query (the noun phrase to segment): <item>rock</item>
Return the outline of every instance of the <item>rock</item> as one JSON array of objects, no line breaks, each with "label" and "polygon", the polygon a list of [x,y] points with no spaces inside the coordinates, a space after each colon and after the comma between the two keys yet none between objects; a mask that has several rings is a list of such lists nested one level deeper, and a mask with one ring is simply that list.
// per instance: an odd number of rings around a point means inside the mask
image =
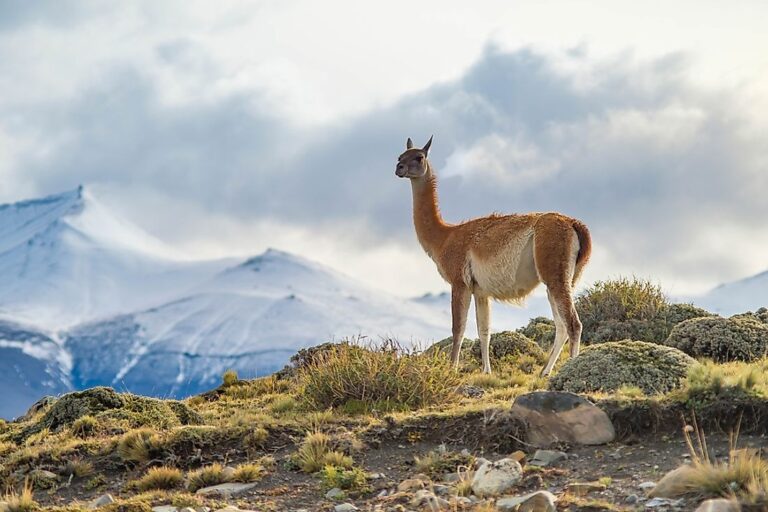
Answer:
[{"label": "rock", "polygon": [[615,439],[615,430],[606,413],[587,400],[573,393],[550,391],[538,391],[519,396],[515,399],[510,413],[528,425],[527,442],[538,447],[545,448],[557,442],[564,442],[573,444],[594,445],[609,443]]},{"label": "rock", "polygon": [[665,498],[654,498],[645,503],[645,507],[648,508],[675,507],[680,506],[683,502],[683,500],[673,500]]},{"label": "rock", "polygon": [[682,465],[666,474],[649,492],[649,497],[672,498],[680,496],[686,492],[685,483],[689,480],[694,469],[688,465]]},{"label": "rock", "polygon": [[355,512],[359,510],[356,506],[350,503],[343,503],[345,504],[340,504],[335,506],[334,508],[335,512]]},{"label": "rock", "polygon": [[88,503],[87,508],[93,510],[110,504],[115,502],[115,499],[109,494],[105,494]]},{"label": "rock", "polygon": [[234,467],[230,466],[225,466],[222,471],[222,476],[223,476],[225,480],[230,480],[232,479],[234,475],[236,470]]},{"label": "rock", "polygon": [[201,506],[194,509],[194,512],[211,512],[211,510],[210,508],[205,506]]},{"label": "rock", "polygon": [[432,489],[435,494],[439,496],[445,496],[451,493],[451,488],[445,485],[439,484],[433,484]]},{"label": "rock", "polygon": [[546,450],[537,450],[529,464],[536,466],[545,467],[553,465],[558,462],[567,459],[568,455],[565,453],[560,451]]},{"label": "rock", "polygon": [[719,499],[709,499],[701,503],[695,512],[741,512],[741,506],[737,501],[721,498]]},{"label": "rock", "polygon": [[651,490],[655,487],[656,487],[656,483],[652,481],[646,481],[639,484],[638,487],[643,490],[647,492]]},{"label": "rock", "polygon": [[522,478],[523,471],[521,465],[514,459],[505,458],[495,462],[488,462],[484,464],[478,469],[473,478],[471,486],[473,493],[480,497],[493,496],[498,496],[504,494],[515,486]]},{"label": "rock", "polygon": [[339,488],[332,488],[325,494],[325,498],[327,499],[334,500],[343,498],[345,495],[344,491]]},{"label": "rock", "polygon": [[161,505],[163,506],[158,506],[152,507],[152,511],[155,512],[177,512],[178,508],[174,506],[168,505]]},{"label": "rock", "polygon": [[573,495],[580,496],[585,496],[593,492],[598,492],[603,491],[607,488],[605,485],[598,482],[594,482],[578,483],[574,482],[566,485],[566,491]]},{"label": "rock", "polygon": [[430,491],[425,489],[423,489],[416,492],[414,496],[410,501],[410,506],[420,508],[425,508],[431,511],[443,510],[449,507],[448,501],[438,497]]},{"label": "rock", "polygon": [[628,504],[635,504],[639,502],[640,500],[639,496],[636,494],[632,494],[630,495],[629,495],[625,498],[624,502]]},{"label": "rock", "polygon": [[547,491],[537,491],[537,492],[517,497],[509,497],[501,498],[496,501],[496,509],[501,512],[556,512],[556,507],[555,503],[557,499],[553,494]]},{"label": "rock", "polygon": [[479,457],[475,459],[475,461],[474,465],[475,469],[478,469],[483,465],[491,461],[482,457]]},{"label": "rock", "polygon": [[196,494],[206,496],[217,495],[226,498],[235,497],[251,489],[257,485],[257,483],[224,483],[218,485],[202,488],[197,490]]},{"label": "rock", "polygon": [[189,507],[185,507],[180,510],[180,512],[195,512],[197,511],[193,508]]},{"label": "rock", "polygon": [[55,397],[51,396],[45,396],[36,402],[29,408],[25,414],[16,420],[18,422],[28,421],[39,412],[43,411],[49,408],[56,401]]},{"label": "rock", "polygon": [[413,479],[407,479],[403,481],[398,485],[397,490],[400,492],[409,492],[419,490],[424,488],[424,482],[419,479],[411,478]]},{"label": "rock", "polygon": [[477,398],[482,397],[485,393],[484,389],[480,387],[471,385],[463,385],[456,388],[457,393],[466,397],[471,398]]}]

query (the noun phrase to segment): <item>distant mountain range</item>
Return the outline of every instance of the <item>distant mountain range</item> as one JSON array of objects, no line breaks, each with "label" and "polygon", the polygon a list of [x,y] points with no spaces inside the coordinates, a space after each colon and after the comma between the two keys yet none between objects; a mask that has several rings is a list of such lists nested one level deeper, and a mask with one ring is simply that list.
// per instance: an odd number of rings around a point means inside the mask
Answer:
[{"label": "distant mountain range", "polygon": [[[235,258],[206,261],[185,261],[165,244],[115,215],[82,187],[61,194],[0,206],[0,417],[16,417],[41,396],[96,385],[106,385],[146,395],[181,397],[215,387],[225,369],[234,368],[244,378],[267,374],[281,368],[298,349],[330,340],[357,336],[388,337],[424,346],[450,335],[450,301],[447,294],[427,295],[414,299],[402,299],[364,285],[334,270],[298,256],[272,249],[245,261]],[[717,288],[696,302],[712,310],[728,314],[755,308],[768,303],[768,272]],[[524,325],[531,317],[550,314],[546,298],[540,293],[531,297],[527,308],[494,305],[492,325],[495,331]],[[475,337],[474,319],[471,314],[466,336]]]}]

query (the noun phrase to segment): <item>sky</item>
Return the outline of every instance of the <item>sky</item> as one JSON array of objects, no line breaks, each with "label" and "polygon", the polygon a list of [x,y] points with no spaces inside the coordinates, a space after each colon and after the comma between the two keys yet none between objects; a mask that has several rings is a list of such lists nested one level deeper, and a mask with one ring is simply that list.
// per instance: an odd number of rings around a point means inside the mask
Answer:
[{"label": "sky", "polygon": [[411,187],[394,176],[394,164],[410,136],[419,144],[435,134],[430,158],[438,173],[441,210],[451,223],[493,212],[559,211],[583,220],[590,227],[595,250],[583,282],[620,275],[648,276],[674,295],[697,294],[718,284],[768,270],[768,30],[768,4],[761,1],[688,1],[666,2],[582,1],[386,2],[286,0],[239,2],[176,1],[0,0],[0,202],[6,202],[64,191],[82,183],[119,214],[174,246],[181,258],[200,259],[252,254],[274,247],[305,255],[400,296],[447,289],[416,241],[411,218]]}]

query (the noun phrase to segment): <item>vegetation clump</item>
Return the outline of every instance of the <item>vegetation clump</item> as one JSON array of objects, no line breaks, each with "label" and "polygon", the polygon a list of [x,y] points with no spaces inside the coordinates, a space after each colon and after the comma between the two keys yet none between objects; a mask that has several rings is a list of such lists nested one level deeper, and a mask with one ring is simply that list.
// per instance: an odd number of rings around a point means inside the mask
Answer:
[{"label": "vegetation clump", "polygon": [[220,463],[215,463],[191,472],[187,476],[187,488],[193,492],[203,488],[221,484],[230,481],[230,479],[225,472],[223,467]]},{"label": "vegetation clump", "polygon": [[554,321],[545,317],[535,317],[530,320],[527,325],[517,330],[517,332],[525,336],[533,341],[543,349],[548,350],[554,343],[556,329]]},{"label": "vegetation clump", "polygon": [[635,278],[620,278],[612,280],[599,281],[576,298],[575,306],[583,326],[582,338],[585,344],[598,343],[629,339],[659,343],[666,339],[673,327],[684,320],[712,315],[708,312],[689,304],[670,304],[658,285],[646,280]]},{"label": "vegetation clump", "polygon": [[[504,331],[490,335],[489,348],[489,354],[492,364],[507,366],[529,373],[533,371],[535,366],[544,364],[546,360],[546,355],[542,348],[529,338],[520,332]],[[469,340],[465,339],[462,345],[460,361],[465,370],[471,371],[479,368],[482,364],[481,351],[479,340]],[[452,338],[447,338],[432,345],[425,353],[433,355],[438,353],[448,357],[452,347]]]},{"label": "vegetation clump", "polygon": [[674,348],[640,341],[625,340],[617,342],[609,342],[587,347],[580,356],[567,360],[557,375],[550,380],[550,389],[579,393],[598,392],[613,392],[624,386],[632,385],[640,388],[648,395],[668,392],[681,386],[689,369],[695,362],[691,357]]},{"label": "vegetation clump", "polygon": [[440,353],[423,354],[407,353],[394,344],[364,348],[344,342],[315,355],[312,362],[300,372],[300,382],[303,387],[304,395],[310,404],[317,409],[342,406],[351,401],[376,402],[389,402],[413,409],[446,401],[453,395],[461,381],[444,354]]},{"label": "vegetation clump", "polygon": [[768,324],[763,323],[752,315],[739,315],[730,318],[714,317],[700,318],[688,320],[677,325],[670,334],[665,343],[670,346],[677,348],[694,357],[706,357],[718,362],[741,361],[753,361],[765,356],[768,351]]},{"label": "vegetation clump", "polygon": [[135,483],[136,488],[142,492],[152,490],[166,490],[180,487],[184,478],[182,472],[177,468],[165,466],[150,468],[144,476]]},{"label": "vegetation clump", "polygon": [[157,457],[162,453],[164,446],[163,440],[159,434],[153,430],[148,428],[144,428],[130,431],[123,435],[119,441],[117,447],[117,451],[122,460],[127,462],[144,463]]}]

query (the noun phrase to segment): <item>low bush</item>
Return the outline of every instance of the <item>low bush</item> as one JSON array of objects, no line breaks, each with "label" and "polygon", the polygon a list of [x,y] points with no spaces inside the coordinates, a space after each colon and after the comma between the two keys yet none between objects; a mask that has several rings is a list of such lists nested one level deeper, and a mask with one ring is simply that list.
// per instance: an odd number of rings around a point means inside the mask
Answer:
[{"label": "low bush", "polygon": [[327,465],[321,471],[320,475],[323,487],[326,489],[338,488],[338,489],[361,492],[368,490],[367,479],[366,473],[362,470],[358,468],[342,468],[331,465]]},{"label": "low bush", "polygon": [[556,328],[554,321],[545,317],[535,317],[530,320],[526,326],[517,330],[517,332],[525,336],[533,341],[543,349],[548,350],[554,344]]},{"label": "low bush", "polygon": [[685,320],[713,315],[706,311],[689,304],[670,304],[659,286],[649,281],[636,278],[620,278],[612,280],[599,281],[578,296],[575,305],[583,326],[582,338],[585,344],[608,342],[629,339],[659,343],[666,339],[674,326]]},{"label": "low bush", "polygon": [[685,321],[677,325],[666,340],[664,344],[677,348],[690,355],[697,358],[703,357],[712,359],[718,362],[741,361],[753,361],[765,356],[768,351],[768,325],[748,316],[741,315],[729,318],[716,317],[698,318]]},{"label": "low bush", "polygon": [[[546,354],[540,346],[520,332],[508,331],[491,334],[489,342],[489,355],[492,366],[502,366],[528,373],[535,371],[537,366],[542,365],[546,362]],[[460,357],[460,363],[464,371],[473,371],[481,368],[482,360],[479,340],[469,340],[465,339],[462,345]],[[425,353],[429,355],[443,354],[447,359],[450,355],[453,343],[452,338],[447,338],[434,344]]]},{"label": "low bush", "polygon": [[453,395],[461,380],[443,353],[422,354],[408,353],[393,344],[366,348],[344,343],[315,355],[312,361],[300,373],[300,381],[303,386],[304,395],[311,406],[320,409],[342,406],[351,401],[376,402],[389,401],[413,409],[445,401]]},{"label": "low bush", "polygon": [[691,357],[676,349],[646,342],[625,340],[617,342],[609,342],[587,347],[579,356],[568,360],[550,381],[550,389],[568,391],[577,393],[600,392],[613,392],[624,386],[637,386],[647,394],[656,394],[668,392],[681,386],[690,368],[695,362]]}]

